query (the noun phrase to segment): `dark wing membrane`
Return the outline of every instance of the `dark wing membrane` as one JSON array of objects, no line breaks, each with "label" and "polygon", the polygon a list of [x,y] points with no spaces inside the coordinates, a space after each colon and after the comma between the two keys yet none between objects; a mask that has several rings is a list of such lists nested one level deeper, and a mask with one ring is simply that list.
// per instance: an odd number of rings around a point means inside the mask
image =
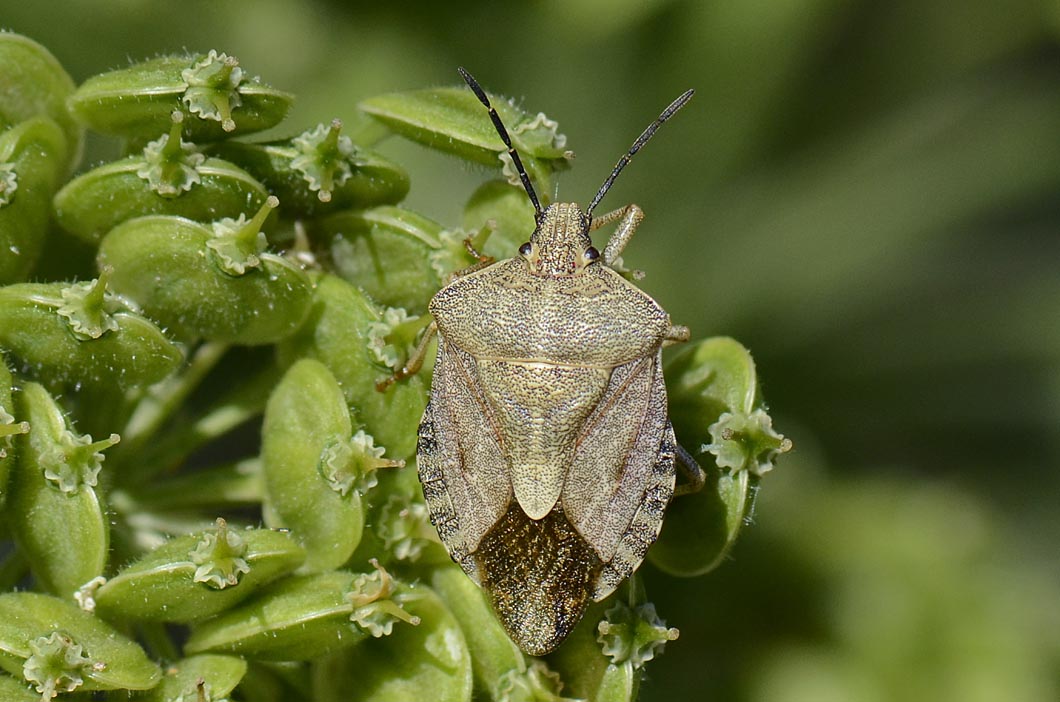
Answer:
[{"label": "dark wing membrane", "polygon": [[674,464],[675,440],[667,417],[666,394],[662,376],[661,351],[651,357],[634,361],[615,368],[607,390],[579,438],[561,498],[563,509],[570,521],[604,564],[594,586],[593,599],[600,600],[608,594],[641,563],[648,548],[655,540],[661,528],[663,513],[673,493],[675,479]]},{"label": "dark wing membrane", "polygon": [[477,380],[473,358],[440,338],[430,400],[420,426],[417,453],[418,471],[431,519],[450,555],[473,580],[481,582],[472,554],[478,549],[481,540],[507,510],[512,500],[512,487],[495,427]]},{"label": "dark wing membrane", "polygon": [[551,651],[567,636],[583,615],[603,565],[592,549],[576,532],[558,506],[540,520],[531,520],[514,500],[505,515],[485,537],[473,557],[479,568],[482,586],[509,635],[523,650],[532,655],[543,655]]}]

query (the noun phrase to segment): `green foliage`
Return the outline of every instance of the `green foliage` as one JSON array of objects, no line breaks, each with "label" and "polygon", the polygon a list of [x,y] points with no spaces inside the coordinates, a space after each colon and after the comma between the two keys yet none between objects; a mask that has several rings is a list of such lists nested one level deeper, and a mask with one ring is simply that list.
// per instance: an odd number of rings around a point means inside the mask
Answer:
[{"label": "green foliage", "polygon": [[[3,586],[44,591],[0,594],[0,690],[15,698],[113,690],[113,699],[145,689],[152,700],[277,700],[296,688],[304,699],[435,700],[634,699],[645,664],[679,633],[662,622],[638,581],[593,608],[569,642],[547,660],[530,660],[507,638],[476,586],[444,556],[410,467],[430,372],[389,385],[381,382],[404,365],[427,323],[427,301],[456,272],[494,256],[511,256],[533,227],[533,213],[518,186],[497,178],[470,194],[460,227],[449,228],[399,204],[410,188],[405,170],[358,143],[333,121],[291,138],[258,143],[231,139],[281,122],[293,98],[251,78],[225,53],[160,57],[91,78],[75,90],[46,49],[11,35],[1,35],[0,62],[27,51],[22,90],[0,90],[0,116],[16,120],[0,136],[0,243],[4,244],[0,298],[0,497],[4,505]],[[704,573],[728,551],[747,513],[752,493],[775,455],[790,448],[764,415],[749,352],[730,338],[700,342],[671,364],[676,426],[711,476],[706,491],[684,509],[684,524],[706,517],[713,530],[705,540],[664,533],[658,561],[674,574]],[[485,111],[463,88],[442,87],[368,99],[361,119],[495,170],[511,169]],[[552,177],[569,163],[557,122],[496,99],[541,193],[552,193]],[[124,138],[126,154],[69,180],[69,144],[82,138],[79,125]],[[68,267],[99,270],[92,281],[56,280],[45,262],[64,255],[80,257]],[[260,426],[260,449],[234,429]],[[67,233],[82,243],[68,255],[59,249]],[[49,215],[66,234],[49,232]]]}]

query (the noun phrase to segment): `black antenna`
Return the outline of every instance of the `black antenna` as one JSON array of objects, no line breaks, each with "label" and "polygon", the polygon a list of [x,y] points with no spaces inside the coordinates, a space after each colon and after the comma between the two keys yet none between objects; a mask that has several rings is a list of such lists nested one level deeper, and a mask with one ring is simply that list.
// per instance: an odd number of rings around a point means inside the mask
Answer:
[{"label": "black antenna", "polygon": [[592,212],[608,191],[619,174],[632,158],[648,141],[660,126],[671,117],[690,100],[694,93],[694,89],[689,89],[670,104],[653,123],[648,126],[635,141],[627,153],[619,160],[609,176],[591,202],[586,210],[586,218],[590,223],[592,219]]},{"label": "black antenna", "polygon": [[535,219],[539,219],[542,213],[540,203],[527,173],[516,150],[513,146],[509,135],[498,114],[491,104],[486,94],[475,79],[462,67],[458,67],[458,71],[462,77],[484,106],[488,109],[490,117],[497,131],[507,148],[507,152],[512,159],[524,188],[528,195],[535,209]]}]

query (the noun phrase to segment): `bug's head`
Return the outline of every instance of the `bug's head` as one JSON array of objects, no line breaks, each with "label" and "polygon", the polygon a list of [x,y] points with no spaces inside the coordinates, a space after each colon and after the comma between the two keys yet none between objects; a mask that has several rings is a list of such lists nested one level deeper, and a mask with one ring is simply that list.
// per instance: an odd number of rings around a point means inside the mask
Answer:
[{"label": "bug's head", "polygon": [[599,251],[592,246],[588,232],[589,220],[576,203],[553,203],[546,208],[538,218],[537,226],[530,239],[520,247],[519,253],[526,260],[530,273],[552,276],[562,276],[578,274],[601,257]]},{"label": "bug's head", "polygon": [[466,70],[458,68],[459,73],[480,101],[487,109],[495,128],[505,145],[527,194],[535,210],[536,228],[529,241],[521,246],[519,252],[527,262],[530,271],[535,274],[556,276],[577,275],[602,256],[591,244],[589,233],[593,228],[592,214],[619,174],[639,150],[654,134],[656,130],[690,100],[695,91],[690,89],[677,98],[640,135],[629,150],[618,162],[584,212],[575,203],[554,203],[543,209],[527,173],[507,131],[485,92]]}]

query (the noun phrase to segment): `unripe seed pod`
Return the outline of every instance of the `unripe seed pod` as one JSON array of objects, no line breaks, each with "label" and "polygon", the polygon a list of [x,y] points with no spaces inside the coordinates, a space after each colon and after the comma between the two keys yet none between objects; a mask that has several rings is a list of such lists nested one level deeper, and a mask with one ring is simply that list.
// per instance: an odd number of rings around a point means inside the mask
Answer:
[{"label": "unripe seed pod", "polygon": [[369,210],[341,212],[322,219],[311,228],[311,236],[327,248],[336,273],[364,290],[378,304],[390,307],[402,307],[412,314],[421,314],[426,311],[427,303],[444,281],[430,261],[432,254],[442,248],[443,227],[418,213],[392,206],[381,206]]},{"label": "unripe seed pod", "polygon": [[286,258],[265,252],[266,240],[260,229],[270,210],[277,206],[277,199],[271,196],[253,219],[227,219],[207,225],[179,217],[163,216],[140,217],[123,223],[103,237],[97,259],[100,266],[114,267],[113,286],[139,303],[146,314],[183,337],[252,345],[273,343],[295,332],[308,312],[312,294],[311,282],[301,269]]},{"label": "unripe seed pod", "polygon": [[0,508],[3,507],[8,491],[8,476],[15,459],[14,440],[17,435],[27,433],[29,429],[29,423],[23,420],[16,419],[16,409],[13,403],[12,394],[12,385],[13,377],[1,354],[0,357]]},{"label": "unripe seed pod", "polygon": [[[468,160],[490,166],[503,166],[504,174],[513,185],[519,185],[519,178],[512,162],[489,121],[482,119],[482,106],[475,95],[465,89],[448,87],[387,94],[373,97],[360,103],[361,109],[396,133],[422,144]],[[526,170],[538,185],[538,192],[546,195],[552,191],[548,185],[552,171],[568,168],[572,154],[566,148],[566,137],[558,132],[558,124],[541,113],[534,116],[525,113],[508,100],[496,99],[492,101],[505,126]]]},{"label": "unripe seed pod", "polygon": [[432,588],[453,614],[462,630],[470,652],[474,677],[477,687],[490,692],[491,699],[499,699],[502,687],[509,681],[526,674],[528,669],[524,655],[508,636],[494,614],[481,589],[454,564],[433,569],[430,582]]},{"label": "unripe seed pod", "polygon": [[373,152],[357,146],[347,137],[340,135],[341,122],[335,119],[328,128],[322,124],[290,139],[265,143],[222,142],[212,149],[214,153],[241,166],[257,178],[284,203],[285,211],[299,217],[309,217],[345,209],[359,209],[400,202],[409,190],[409,177],[402,168]]},{"label": "unripe seed pod", "polygon": [[0,284],[28,279],[40,255],[48,229],[51,197],[65,168],[66,140],[58,125],[49,118],[41,116],[30,119],[15,126],[0,134]]},{"label": "unripe seed pod", "polygon": [[157,548],[120,572],[89,595],[94,601],[96,611],[105,618],[155,621],[188,622],[206,618],[229,609],[268,583],[296,569],[304,561],[304,551],[283,532],[263,529],[233,531],[221,518],[215,529],[174,539]]},{"label": "unripe seed pod", "polygon": [[317,278],[311,312],[301,328],[277,347],[281,364],[288,365],[303,357],[315,358],[325,364],[339,382],[349,406],[354,407],[355,419],[395,458],[407,458],[415,452],[416,430],[426,403],[426,390],[422,374],[392,385],[383,392],[376,391],[376,382],[390,375],[393,370],[380,363],[369,347],[374,337],[375,326],[382,321],[382,314],[357,287],[333,275],[325,274]]},{"label": "unripe seed pod", "polygon": [[386,571],[373,563],[377,570],[369,574],[357,574],[341,571],[287,578],[249,601],[197,626],[184,647],[187,652],[227,652],[262,660],[312,660],[331,652],[352,646],[371,638],[387,637],[420,624],[419,618],[404,609],[403,603],[415,597],[410,588],[394,581]]},{"label": "unripe seed pod", "polygon": [[138,645],[102,621],[69,602],[46,595],[28,592],[0,593],[0,667],[15,677],[34,684],[37,691],[49,698],[58,691],[125,690],[149,690],[159,683],[161,672]]},{"label": "unripe seed pod", "polygon": [[0,83],[0,130],[38,116],[47,116],[58,125],[65,137],[65,150],[56,156],[63,165],[59,172],[65,174],[72,170],[80,159],[85,129],[68,113],[65,100],[74,92],[75,83],[59,62],[46,48],[26,37],[12,32],[0,32],[0,73],[4,78]]},{"label": "unripe seed pod", "polygon": [[97,131],[137,139],[153,138],[168,128],[171,113],[176,109],[188,114],[185,136],[194,142],[215,140],[262,130],[276,125],[284,118],[293,100],[290,94],[276,90],[247,75],[234,57],[211,50],[207,55],[184,55],[160,57],[93,77],[84,82],[68,100],[68,107],[78,119]]},{"label": "unripe seed pod", "polygon": [[178,111],[171,132],[147,144],[142,153],[100,166],[70,181],[54,197],[54,208],[57,221],[65,230],[95,245],[111,229],[129,219],[153,214],[183,216],[190,219],[207,221],[238,216],[243,212],[260,208],[268,196],[263,186],[249,174],[233,164],[218,158],[207,158],[192,145],[180,139],[183,117]]},{"label": "unripe seed pod", "polygon": [[30,423],[31,431],[19,440],[18,453],[10,483],[11,494],[6,509],[9,524],[21,549],[26,554],[37,582],[45,589],[64,598],[71,598],[82,585],[102,574],[107,560],[109,540],[109,525],[97,491],[104,450],[118,442],[118,434],[112,434],[104,440],[93,442],[91,436],[75,433],[68,425],[62,409],[41,385],[26,382],[17,397],[19,414]]},{"label": "unripe seed pod", "polygon": [[206,702],[225,700],[247,673],[247,662],[239,657],[206,654],[188,657],[167,666],[160,684],[144,697],[145,702],[192,702],[198,700]]},{"label": "unripe seed pod", "polygon": [[733,544],[751,507],[759,477],[770,468],[775,457],[791,448],[791,442],[773,431],[769,416],[755,406],[760,404],[754,363],[748,351],[732,338],[718,337],[702,341],[684,350],[667,365],[666,375],[671,413],[678,441],[690,447],[706,473],[706,483],[702,489],[674,500],[668,509],[660,536],[647,556],[653,563],[671,574],[693,576],[708,572],[721,562]]},{"label": "unripe seed pod", "polygon": [[362,497],[376,482],[375,470],[384,467],[401,467],[405,462],[382,459],[383,449],[374,447],[372,437],[362,430],[353,435],[349,410],[337,381],[324,364],[312,359],[303,359],[294,364],[274,390],[267,405],[262,433],[262,456],[268,506],[266,524],[291,529],[292,537],[307,550],[306,567],[311,570],[329,570],[345,563],[359,543],[364,524]]},{"label": "unripe seed pod", "polygon": [[123,389],[153,384],[177,368],[183,360],[183,353],[155,324],[138,314],[133,302],[107,291],[107,270],[95,281],[78,284],[59,283],[37,284],[25,283],[0,287],[0,346],[23,362],[31,372],[49,386],[61,386],[113,384]]},{"label": "unripe seed pod", "polygon": [[358,690],[358,699],[367,702],[384,702],[388,700],[431,700],[435,702],[468,702],[472,692],[472,675],[470,657],[465,640],[455,617],[429,587],[419,585],[410,588],[402,603],[405,608],[421,620],[417,627],[395,627],[391,635],[367,645],[354,647],[347,651],[321,660],[313,667],[313,685],[314,699],[324,702],[343,702],[349,699],[349,690]]}]

